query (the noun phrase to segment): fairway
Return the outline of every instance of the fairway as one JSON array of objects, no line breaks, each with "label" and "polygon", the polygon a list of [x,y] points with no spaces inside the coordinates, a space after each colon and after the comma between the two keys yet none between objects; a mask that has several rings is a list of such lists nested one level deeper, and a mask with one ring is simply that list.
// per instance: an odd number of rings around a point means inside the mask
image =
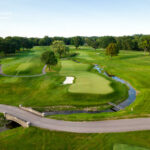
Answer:
[{"label": "fairway", "polygon": [[0,150],[150,150],[150,20],[148,19],[150,15],[150,0],[95,0],[91,1],[77,0],[44,0],[0,0],[0,90]]},{"label": "fairway", "polygon": [[93,58],[89,55],[91,54],[86,51],[81,51],[80,49],[79,54],[78,58],[79,58],[92,61],[95,59]]},{"label": "fairway", "polygon": [[2,65],[3,63],[2,68],[4,73],[10,75],[29,75],[40,74],[42,69],[44,65],[44,64],[41,63],[40,58],[41,53],[44,51],[44,47],[38,48],[37,46],[35,51],[34,47],[31,51],[23,51],[19,53],[14,57],[9,57],[5,59],[2,59]]},{"label": "fairway", "polygon": [[[109,108],[108,102],[110,101],[116,103],[118,103],[126,99],[128,95],[126,86],[122,84],[105,77],[101,76],[97,71],[92,69],[97,60],[93,56],[95,52],[89,49],[88,48],[86,52],[84,48],[80,49],[79,53],[83,51],[84,55],[88,55],[86,61],[81,63],[77,63],[71,60],[63,60],[59,59],[58,65],[52,67],[53,72],[47,72],[45,76],[29,78],[5,77],[0,76],[0,103],[5,104],[18,106],[20,104],[31,107],[38,110],[43,111],[49,111],[52,109],[56,111],[60,109],[66,110],[70,110],[74,109],[78,110],[83,109],[89,107],[93,107],[97,110],[103,110]],[[41,62],[40,57],[43,52],[51,49],[51,46],[37,46],[29,51],[23,51],[19,52],[14,56],[6,57],[1,60],[2,68],[4,73],[10,75],[30,75],[41,74],[44,64]],[[71,76],[75,78],[73,85],[62,85],[67,76]],[[90,57],[93,59],[92,64],[85,62],[89,60],[91,61]],[[78,57],[74,57],[74,59],[78,59]],[[73,52],[73,49],[70,50]]]},{"label": "fairway", "polygon": [[69,92],[74,93],[80,93],[97,94],[108,94],[113,92],[113,90],[111,86],[109,85],[112,83],[103,77],[99,75],[94,73],[88,72],[88,68],[91,66],[87,64],[78,63],[68,60],[64,60],[60,63],[62,63],[62,68],[60,72],[60,74],[68,76],[75,76],[76,78],[75,83],[70,86],[69,88]]}]

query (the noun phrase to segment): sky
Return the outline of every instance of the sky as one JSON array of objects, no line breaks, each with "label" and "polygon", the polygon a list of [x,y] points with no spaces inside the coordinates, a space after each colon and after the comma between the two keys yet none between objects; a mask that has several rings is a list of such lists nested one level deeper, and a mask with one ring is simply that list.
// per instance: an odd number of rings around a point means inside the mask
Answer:
[{"label": "sky", "polygon": [[150,0],[0,0],[0,37],[13,36],[39,37],[48,36],[52,37],[55,36],[62,36],[66,37],[77,36],[103,36],[110,35],[117,36],[139,34],[150,34]]}]

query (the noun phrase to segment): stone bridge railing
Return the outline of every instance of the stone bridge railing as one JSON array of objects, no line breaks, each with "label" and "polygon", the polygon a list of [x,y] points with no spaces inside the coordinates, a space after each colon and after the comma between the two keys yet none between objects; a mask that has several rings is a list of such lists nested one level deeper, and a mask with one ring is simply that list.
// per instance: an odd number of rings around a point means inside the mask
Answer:
[{"label": "stone bridge railing", "polygon": [[19,108],[25,111],[32,113],[41,117],[45,117],[47,115],[44,113],[42,113],[35,110],[29,107],[24,107],[21,105],[19,105]]},{"label": "stone bridge railing", "polygon": [[7,113],[4,113],[5,118],[8,120],[14,121],[15,122],[21,125],[22,127],[27,128],[31,125],[31,123],[22,119]]}]

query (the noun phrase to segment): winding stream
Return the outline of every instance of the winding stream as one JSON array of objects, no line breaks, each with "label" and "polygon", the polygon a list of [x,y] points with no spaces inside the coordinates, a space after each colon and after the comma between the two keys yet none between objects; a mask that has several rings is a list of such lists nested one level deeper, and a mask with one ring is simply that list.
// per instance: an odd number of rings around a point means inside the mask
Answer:
[{"label": "winding stream", "polygon": [[[97,65],[94,65],[94,69],[96,69],[99,73],[111,78],[116,81],[119,82],[123,83],[121,84],[126,84],[128,87],[129,88],[128,93],[129,95],[127,99],[123,102],[118,105],[115,105],[123,109],[124,108],[128,106],[135,101],[136,97],[136,92],[134,88],[127,82],[115,76],[112,76],[110,75],[106,72],[101,67]],[[115,112],[119,110],[116,109],[115,111],[115,108],[111,108],[113,109],[109,109],[101,111],[91,111],[81,110],[65,111],[56,111],[50,112],[46,112],[45,111],[46,115],[50,115],[65,114],[63,115],[67,114],[65,115],[70,114],[85,113],[95,114],[94,113],[110,112]],[[0,132],[2,132],[11,128],[10,127],[14,128],[19,126],[18,125],[16,126],[15,124],[15,126],[11,124],[11,126],[7,127],[8,126],[2,127],[0,128]]]},{"label": "winding stream", "polygon": [[97,65],[95,65],[94,68],[95,69],[101,74],[103,74],[108,77],[111,77],[112,79],[118,81],[116,82],[121,82],[122,84],[126,84],[128,86],[129,90],[128,91],[128,95],[129,95],[127,99],[118,105],[116,106],[123,108],[127,107],[128,106],[135,101],[136,97],[136,92],[134,88],[127,82],[115,76],[111,76],[107,74],[109,73],[107,73],[101,68]]},{"label": "winding stream", "polygon": [[[115,76],[111,76],[106,72],[101,67],[97,65],[94,65],[94,69],[96,69],[99,73],[111,78],[114,80],[118,81],[116,82],[122,82],[120,83],[125,84],[127,85],[129,89],[128,91],[128,95],[129,95],[127,99],[118,105],[116,106],[121,108],[123,109],[128,106],[135,101],[136,97],[136,92],[134,88],[127,82]],[[49,112],[45,112],[46,115],[54,115],[61,114],[65,115],[70,114],[87,113],[91,113],[89,114],[96,113],[111,112],[115,112],[120,110],[116,109],[116,107],[112,107],[114,108],[100,111],[91,111],[81,110],[65,111],[57,111]]]}]

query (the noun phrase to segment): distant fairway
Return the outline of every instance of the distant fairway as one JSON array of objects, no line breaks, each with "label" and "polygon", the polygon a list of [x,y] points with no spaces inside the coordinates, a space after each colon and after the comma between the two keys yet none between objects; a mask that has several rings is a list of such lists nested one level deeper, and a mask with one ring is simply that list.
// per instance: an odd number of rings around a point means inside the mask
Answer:
[{"label": "distant fairway", "polygon": [[79,58],[92,61],[95,59],[93,58],[92,58],[88,52],[84,51],[81,51],[80,49],[78,57]]},{"label": "distant fairway", "polygon": [[69,88],[69,92],[74,93],[81,93],[98,94],[108,94],[113,92],[113,90],[111,86],[109,85],[112,83],[103,77],[97,74],[93,73],[87,71],[90,66],[88,64],[84,64],[78,63],[68,60],[63,60],[62,63],[62,68],[60,72],[60,74],[68,76],[75,76],[76,78],[75,83],[70,86]]},{"label": "distant fairway", "polygon": [[3,71],[5,74],[12,75],[29,75],[40,74],[44,65],[44,64],[41,63],[40,57],[41,53],[45,50],[44,48],[46,47],[37,47],[35,48],[34,48],[30,51],[23,51],[19,53],[14,57],[9,57],[5,59],[2,59],[3,64],[2,69],[3,67]]}]

